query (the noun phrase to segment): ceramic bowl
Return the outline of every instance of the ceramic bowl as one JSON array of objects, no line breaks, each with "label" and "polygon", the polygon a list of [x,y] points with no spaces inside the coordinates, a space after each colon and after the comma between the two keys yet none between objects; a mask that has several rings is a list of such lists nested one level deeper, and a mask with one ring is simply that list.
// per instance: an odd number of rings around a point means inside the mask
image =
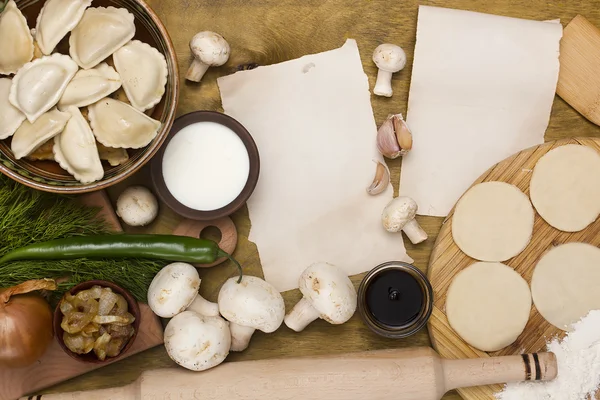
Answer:
[{"label": "ceramic bowl", "polygon": [[111,288],[113,292],[124,297],[128,305],[128,312],[136,318],[133,323],[134,333],[117,357],[108,357],[103,361],[99,360],[93,351],[87,354],[77,354],[68,349],[63,340],[63,335],[64,331],[61,326],[63,315],[60,309],[60,303],[55,309],[53,317],[53,325],[54,333],[59,344],[66,354],[75,359],[82,362],[96,364],[103,364],[115,361],[122,357],[132,346],[137,336],[140,326],[141,313],[139,305],[132,295],[127,291],[119,286],[109,281],[97,280],[90,280],[82,283],[73,287],[69,292],[71,295],[75,295],[80,291],[89,289],[96,285],[103,287],[107,287]]},{"label": "ceramic bowl", "polygon": [[[260,161],[258,149],[250,133],[236,120],[222,113],[211,111],[196,111],[177,118],[164,144],[152,161],[151,166],[152,181],[155,191],[162,201],[176,213],[186,218],[203,221],[210,221],[230,215],[244,205],[253,192],[258,180],[260,169]],[[249,176],[246,184],[238,196],[229,204],[219,209],[208,211],[195,210],[180,203],[169,191],[165,183],[162,167],[164,152],[170,141],[179,131],[188,126],[200,122],[214,122],[226,126],[239,136],[245,146],[249,156]]]},{"label": "ceramic bowl", "polygon": [[[143,0],[94,0],[92,7],[106,7],[110,6],[125,8],[135,16],[136,34],[134,38],[147,43],[156,48],[165,56],[169,72],[164,96],[151,114],[152,118],[161,121],[162,126],[156,137],[148,146],[138,150],[127,149],[130,159],[124,164],[114,167],[103,161],[105,172],[102,180],[88,184],[82,184],[52,161],[29,161],[25,159],[16,160],[10,149],[10,139],[0,141],[0,172],[21,183],[33,188],[49,192],[71,194],[89,192],[106,188],[119,182],[130,176],[148,162],[158,150],[165,139],[175,118],[179,91],[179,75],[176,54],[172,43],[166,29],[157,16]],[[30,28],[35,28],[37,16],[46,1],[32,0],[16,0],[16,4],[26,17]],[[63,54],[69,54],[68,36],[57,46],[57,51]]]}]

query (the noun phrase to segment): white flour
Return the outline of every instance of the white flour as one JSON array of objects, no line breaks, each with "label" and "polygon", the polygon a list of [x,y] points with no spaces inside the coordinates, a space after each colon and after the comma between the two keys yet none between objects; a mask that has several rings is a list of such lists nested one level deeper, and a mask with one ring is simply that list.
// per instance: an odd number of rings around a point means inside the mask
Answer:
[{"label": "white flour", "polygon": [[572,330],[561,342],[557,337],[547,343],[547,351],[552,352],[556,355],[558,363],[558,377],[552,381],[544,382],[524,382],[507,384],[502,392],[495,396],[500,400],[585,400],[589,398],[594,398],[594,394],[600,383],[600,310],[594,310],[581,320],[572,325]]}]

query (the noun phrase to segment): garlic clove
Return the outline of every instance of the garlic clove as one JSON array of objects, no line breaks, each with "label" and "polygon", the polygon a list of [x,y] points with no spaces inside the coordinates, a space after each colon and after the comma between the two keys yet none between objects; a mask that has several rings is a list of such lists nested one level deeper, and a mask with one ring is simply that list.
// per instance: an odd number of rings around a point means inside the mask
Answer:
[{"label": "garlic clove", "polygon": [[371,195],[377,195],[385,191],[390,181],[390,175],[388,170],[386,166],[381,162],[377,162],[376,171],[373,181],[367,189],[367,193]]},{"label": "garlic clove", "polygon": [[381,126],[378,131],[377,136],[377,146],[380,153],[386,157],[391,159],[395,159],[401,155],[401,149],[398,143],[395,132],[392,118],[388,118]]},{"label": "garlic clove", "polygon": [[400,155],[405,156],[412,148],[413,143],[412,134],[406,123],[403,119],[401,114],[397,114],[392,117],[393,124],[397,142],[399,146],[400,150]]}]

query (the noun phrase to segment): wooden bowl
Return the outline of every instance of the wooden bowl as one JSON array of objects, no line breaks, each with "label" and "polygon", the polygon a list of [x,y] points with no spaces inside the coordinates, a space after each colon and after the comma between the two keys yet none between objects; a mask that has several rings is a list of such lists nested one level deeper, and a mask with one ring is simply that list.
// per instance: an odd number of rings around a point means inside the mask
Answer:
[{"label": "wooden bowl", "polygon": [[93,351],[87,354],[77,354],[68,349],[63,340],[63,335],[64,331],[61,326],[63,315],[60,309],[60,302],[55,309],[53,317],[53,323],[54,333],[61,348],[72,358],[85,363],[102,364],[115,361],[122,357],[132,346],[137,336],[140,325],[141,312],[138,303],[131,294],[119,286],[111,282],[102,280],[93,280],[80,283],[67,292],[74,295],[83,290],[87,290],[96,285],[103,287],[107,287],[112,289],[114,293],[118,294],[124,297],[128,305],[128,312],[132,314],[136,319],[133,323],[134,333],[117,357],[108,357],[103,361],[99,360]]},{"label": "wooden bowl", "polygon": [[[94,0],[92,7],[124,7],[135,16],[136,33],[134,38],[142,41],[158,49],[167,59],[168,75],[165,93],[161,101],[152,112],[151,117],[161,122],[162,126],[154,140],[147,146],[141,149],[128,149],[129,159],[126,163],[115,167],[110,166],[106,161],[102,161],[105,172],[103,179],[89,184],[82,184],[60,167],[55,161],[29,161],[25,159],[16,160],[10,148],[10,139],[0,141],[0,172],[21,183],[36,189],[49,192],[71,194],[90,192],[109,187],[129,177],[150,160],[165,140],[175,118],[179,92],[179,73],[175,50],[166,29],[157,16],[143,0]],[[37,16],[46,1],[30,0],[16,0],[17,5],[27,19],[29,28],[35,28]],[[57,52],[69,55],[68,36],[57,45]]]},{"label": "wooden bowl", "polygon": [[[164,144],[151,163],[151,174],[155,191],[162,201],[176,213],[190,219],[205,221],[210,221],[230,215],[244,205],[254,190],[258,181],[260,169],[260,159],[258,149],[250,133],[236,120],[222,113],[211,111],[196,111],[177,118]],[[249,155],[249,175],[246,184],[238,196],[229,204],[216,210],[206,211],[195,210],[182,204],[171,194],[166,185],[163,174],[162,167],[164,153],[171,139],[182,129],[192,124],[206,121],[217,123],[229,128],[240,137]]]}]

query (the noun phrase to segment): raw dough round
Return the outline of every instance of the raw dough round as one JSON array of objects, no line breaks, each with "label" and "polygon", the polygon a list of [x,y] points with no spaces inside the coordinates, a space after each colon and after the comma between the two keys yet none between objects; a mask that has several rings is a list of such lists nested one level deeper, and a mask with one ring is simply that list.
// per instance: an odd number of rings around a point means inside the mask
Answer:
[{"label": "raw dough round", "polygon": [[534,221],[534,212],[528,197],[515,186],[504,182],[486,182],[474,186],[464,194],[457,204],[452,221],[452,233],[454,241],[461,250],[470,257],[484,261],[504,261],[519,254],[527,246],[532,236]]},{"label": "raw dough round", "polygon": [[600,154],[592,148],[582,145],[570,144],[555,148],[539,159],[533,171],[530,186],[530,194],[532,202],[537,211],[546,222],[557,229],[568,232],[580,231],[596,220],[600,212]]},{"label": "raw dough round", "polygon": [[600,291],[598,287],[600,280],[600,249],[587,243],[572,242],[555,247],[543,255],[535,267],[531,283],[531,287],[534,304],[541,315],[551,324],[562,330],[569,330],[571,324],[578,321],[592,310],[600,309]]},{"label": "raw dough round", "polygon": [[464,269],[456,275],[448,290],[446,302],[446,315],[451,326],[467,343],[476,348],[485,351],[494,351],[499,350],[513,343],[523,331],[529,318],[531,307],[531,294],[527,282],[516,272],[510,267],[500,263],[477,262]]}]

